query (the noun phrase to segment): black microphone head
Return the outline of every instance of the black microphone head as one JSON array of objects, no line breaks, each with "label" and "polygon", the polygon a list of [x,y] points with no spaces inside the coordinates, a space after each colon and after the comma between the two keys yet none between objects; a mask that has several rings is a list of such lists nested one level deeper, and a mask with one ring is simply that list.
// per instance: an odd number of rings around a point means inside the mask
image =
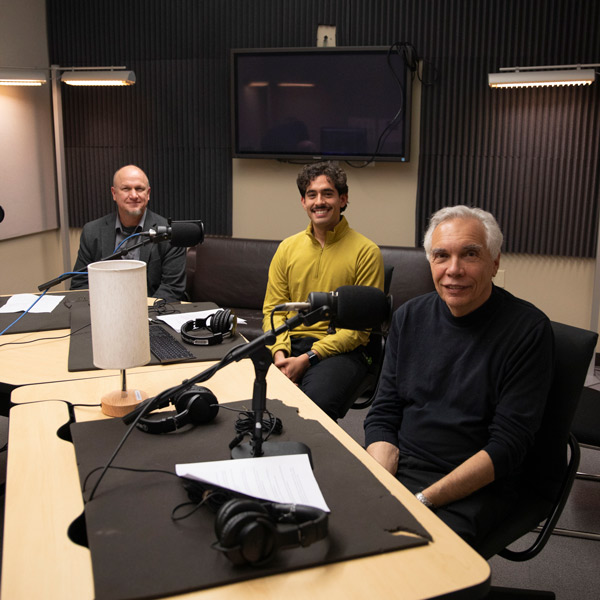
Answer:
[{"label": "black microphone head", "polygon": [[337,300],[336,315],[332,321],[336,327],[355,330],[380,329],[382,324],[389,320],[391,309],[390,298],[378,288],[369,286],[342,286],[336,289]]},{"label": "black microphone head", "polygon": [[204,238],[204,229],[202,221],[173,221],[171,225],[172,234],[171,235],[171,245],[177,247],[191,247],[203,242]]}]

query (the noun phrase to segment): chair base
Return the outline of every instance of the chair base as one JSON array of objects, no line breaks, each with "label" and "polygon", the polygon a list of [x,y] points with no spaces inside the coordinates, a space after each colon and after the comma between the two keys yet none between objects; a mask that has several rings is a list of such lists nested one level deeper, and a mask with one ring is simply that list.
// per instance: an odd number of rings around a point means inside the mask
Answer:
[{"label": "chair base", "polygon": [[581,531],[558,528],[555,527],[552,533],[554,535],[584,539],[595,541],[600,541],[600,534],[591,532],[585,532]]}]

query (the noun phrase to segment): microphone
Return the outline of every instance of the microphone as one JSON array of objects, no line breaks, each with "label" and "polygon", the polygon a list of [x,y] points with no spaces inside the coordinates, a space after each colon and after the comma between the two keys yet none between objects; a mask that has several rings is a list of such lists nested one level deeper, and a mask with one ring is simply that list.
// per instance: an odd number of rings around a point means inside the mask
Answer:
[{"label": "microphone", "polygon": [[[200,244],[204,241],[204,226],[202,220],[190,221],[172,221],[169,219],[167,226],[154,226],[145,232],[141,232],[138,236],[146,236],[150,240],[144,240],[124,250],[117,250],[115,253],[108,257],[101,258],[102,261],[118,258],[128,251],[141,246],[146,245],[150,241],[154,243],[159,243],[163,241],[170,240],[173,247],[190,247]],[[81,274],[87,275],[87,266],[83,271],[66,273],[57,278],[38,286],[38,291],[44,291],[76,275]]]},{"label": "microphone", "polygon": [[159,243],[163,241],[170,240],[173,247],[190,247],[203,242],[204,238],[204,227],[202,221],[172,221],[168,226],[157,226],[155,225],[146,232],[142,232],[141,236],[147,236],[155,243]]},{"label": "microphone", "polygon": [[292,302],[279,305],[275,307],[274,311],[313,311],[326,306],[330,309],[330,320],[336,327],[355,330],[377,329],[391,317],[391,299],[382,291],[378,288],[370,286],[354,286],[350,285],[338,287],[334,292],[310,292],[307,302]]}]

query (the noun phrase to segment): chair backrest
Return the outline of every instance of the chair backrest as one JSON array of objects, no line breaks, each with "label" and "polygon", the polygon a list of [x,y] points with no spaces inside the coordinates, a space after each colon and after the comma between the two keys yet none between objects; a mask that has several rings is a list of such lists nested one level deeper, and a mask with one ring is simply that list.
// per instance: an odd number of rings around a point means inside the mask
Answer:
[{"label": "chair backrest", "polygon": [[575,436],[580,444],[591,447],[600,448],[600,391],[596,388],[584,388],[572,425],[572,432]]},{"label": "chair backrest", "polygon": [[388,267],[394,267],[388,292],[392,297],[394,311],[409,299],[435,290],[429,263],[422,248],[389,246],[382,245],[380,248],[384,263]]},{"label": "chair backrest", "polygon": [[534,445],[529,455],[526,465],[539,490],[552,500],[561,484],[566,467],[566,448],[573,419],[585,381],[588,368],[594,354],[598,335],[593,332],[556,322],[552,322],[555,344],[555,362],[553,379],[546,406],[543,421],[535,439]]},{"label": "chair backrest", "polygon": [[[530,559],[539,553],[549,538],[569,494],[579,458],[579,449],[575,440],[570,434],[571,423],[585,382],[587,371],[595,350],[598,335],[593,332],[552,321],[555,345],[555,363],[552,381],[543,420],[525,464],[526,484],[520,492],[520,498],[515,508],[505,521],[492,531],[478,550],[486,559],[496,554],[512,560],[520,561]],[[505,548],[545,520],[545,525],[528,548],[517,551]],[[567,462],[567,450],[571,447],[571,461]]]},{"label": "chair backrest", "polygon": [[275,240],[260,240],[215,236],[206,236],[203,244],[196,247],[194,269],[193,273],[188,273],[188,293],[193,301],[211,301],[222,307],[233,308],[246,308],[261,311],[267,284],[270,263],[280,242]]}]

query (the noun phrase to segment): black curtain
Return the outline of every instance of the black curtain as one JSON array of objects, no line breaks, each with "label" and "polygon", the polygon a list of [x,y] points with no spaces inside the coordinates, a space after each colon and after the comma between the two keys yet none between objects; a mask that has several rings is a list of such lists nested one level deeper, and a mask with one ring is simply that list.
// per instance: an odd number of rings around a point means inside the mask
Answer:
[{"label": "black curtain", "polygon": [[421,142],[415,242],[419,244],[430,213],[443,205],[463,203],[485,208],[495,213],[507,237],[504,251],[593,257],[595,250],[598,194],[598,140],[600,132],[600,82],[586,88],[523,90],[491,90],[487,85],[487,73],[503,66],[588,63],[600,62],[600,2],[589,0],[293,0],[47,0],[50,61],[61,66],[125,65],[137,72],[137,85],[126,89],[77,89],[63,86],[66,158],[71,223],[77,227],[112,208],[109,189],[112,172],[130,161],[145,169],[151,179],[153,208],[165,216],[203,219],[208,233],[231,234],[231,181],[229,72],[230,48],[315,46],[317,24],[337,25],[337,45],[390,45],[395,42],[410,42],[424,61],[421,125]]}]

